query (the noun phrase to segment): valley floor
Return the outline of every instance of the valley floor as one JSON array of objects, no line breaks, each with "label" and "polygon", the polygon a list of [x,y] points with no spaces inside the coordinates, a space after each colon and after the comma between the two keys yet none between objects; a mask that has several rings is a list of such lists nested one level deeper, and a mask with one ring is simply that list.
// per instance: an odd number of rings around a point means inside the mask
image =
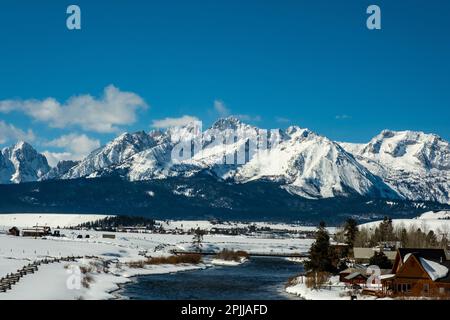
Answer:
[{"label": "valley floor", "polygon": [[[41,264],[36,272],[22,277],[18,283],[12,286],[11,290],[0,292],[0,300],[15,299],[24,299],[28,300],[41,299],[111,299],[118,298],[114,293],[120,285],[130,281],[131,277],[139,275],[169,273],[209,267],[212,263],[208,262],[196,265],[183,264],[179,265],[147,265],[143,268],[130,268],[127,263],[133,261],[145,260],[144,255],[153,257],[168,256],[173,249],[178,251],[191,250],[192,235],[187,235],[136,233],[106,233],[115,236],[115,239],[104,239],[103,235],[107,232],[85,231],[62,229],[60,233],[66,236],[61,238],[49,237],[42,239],[9,236],[5,234],[0,234],[0,279],[37,260],[71,257],[84,257],[71,262],[65,261]],[[313,240],[309,239],[272,239],[243,236],[205,235],[202,249],[218,251],[224,248],[259,253],[281,252],[286,253],[302,253],[307,252]],[[3,226],[0,230],[7,230],[9,226]],[[77,239],[80,234],[83,238]]]}]

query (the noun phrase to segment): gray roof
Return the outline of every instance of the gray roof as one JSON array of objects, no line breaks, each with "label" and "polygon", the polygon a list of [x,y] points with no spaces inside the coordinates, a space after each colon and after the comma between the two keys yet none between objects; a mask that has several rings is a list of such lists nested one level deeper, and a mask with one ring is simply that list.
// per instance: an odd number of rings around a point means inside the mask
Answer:
[{"label": "gray roof", "polygon": [[355,278],[360,275],[364,277],[364,278],[368,278],[365,275],[359,272],[355,272],[351,274],[350,274],[344,278],[347,280],[351,280]]}]

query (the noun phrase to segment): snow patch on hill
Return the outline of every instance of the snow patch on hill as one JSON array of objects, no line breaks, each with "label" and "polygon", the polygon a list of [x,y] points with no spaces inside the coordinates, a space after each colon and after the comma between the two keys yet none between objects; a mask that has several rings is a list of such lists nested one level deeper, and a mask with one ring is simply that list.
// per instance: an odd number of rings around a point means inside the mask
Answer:
[{"label": "snow patch on hill", "polygon": [[112,216],[106,215],[89,215],[67,214],[0,214],[0,226],[7,227],[13,227],[24,228],[36,226],[48,226],[52,228],[60,227],[60,228],[77,226],[77,225],[88,222],[92,222]]}]

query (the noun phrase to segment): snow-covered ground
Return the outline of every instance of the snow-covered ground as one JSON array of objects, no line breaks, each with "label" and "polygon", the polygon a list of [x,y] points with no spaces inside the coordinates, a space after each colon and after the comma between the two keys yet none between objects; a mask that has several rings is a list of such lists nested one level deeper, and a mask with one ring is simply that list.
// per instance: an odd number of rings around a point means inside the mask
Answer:
[{"label": "snow-covered ground", "polygon": [[[394,228],[419,228],[423,231],[427,231],[432,230],[436,233],[440,234],[445,233],[450,234],[450,211],[440,211],[438,212],[427,212],[418,217],[414,219],[392,219]],[[381,220],[367,223],[360,225],[360,228],[366,228],[369,230],[373,230],[383,221]]]},{"label": "snow-covered ground", "polygon": [[[300,224],[296,224],[261,222],[251,222],[247,223],[241,222],[228,222],[212,223],[211,221],[201,220],[189,220],[176,220],[178,221],[170,220],[163,221],[155,221],[158,223],[166,230],[174,230],[176,229],[186,231],[199,228],[203,230],[210,230],[213,228],[226,229],[241,228],[245,228],[253,225],[259,228],[269,228],[275,231],[280,231],[284,230],[292,232],[310,231],[314,231],[318,228],[314,226],[305,226]],[[333,235],[337,229],[334,227],[330,227],[326,229]]]},{"label": "snow-covered ground", "polygon": [[[198,265],[148,265],[143,268],[130,268],[126,263],[145,259],[144,255],[153,257],[170,255],[170,250],[191,251],[192,235],[137,233],[118,233],[62,229],[60,233],[66,237],[49,237],[42,239],[9,236],[5,234],[0,234],[0,278],[18,270],[31,262],[51,257],[89,256],[89,258],[77,260],[76,262],[64,262],[41,265],[36,273],[26,275],[10,290],[5,293],[0,293],[0,300],[5,299],[107,299],[114,298],[113,290],[118,289],[118,285],[130,281],[131,276],[159,273],[168,273],[208,267],[212,263],[207,261]],[[313,241],[312,239],[273,239],[257,237],[243,236],[205,235],[203,241],[203,249],[218,251],[223,249],[242,250],[252,253],[300,253],[307,252]],[[1,221],[7,225],[0,228],[4,230],[14,225],[27,227],[35,224],[52,226],[55,224],[69,226],[94,217],[59,217],[52,215],[29,216],[30,225],[25,221],[20,223],[14,215],[0,215]],[[85,286],[70,289],[68,284],[79,266],[90,270],[85,274],[79,274],[79,278],[90,280]],[[115,239],[102,238],[104,234],[114,235]],[[107,272],[100,266],[109,261]],[[77,239],[80,234],[83,238]]]},{"label": "snow-covered ground", "polygon": [[249,260],[248,259],[243,257],[238,261],[232,260],[217,259],[215,258],[211,260],[211,264],[221,266],[236,266],[244,263]]},{"label": "snow-covered ground", "polygon": [[376,299],[381,300],[391,300],[391,298],[377,298],[373,296],[366,295],[362,295],[349,288],[345,286],[345,284],[339,281],[339,276],[334,276],[330,278],[328,282],[318,289],[308,288],[305,283],[305,276],[300,276],[295,279],[295,284],[286,287],[286,292],[295,295],[299,296],[307,300],[351,300],[351,295],[355,295],[358,300],[372,300]]},{"label": "snow-covered ground", "polygon": [[427,220],[432,219],[434,220],[439,219],[450,219],[450,211],[436,211],[438,212],[428,211],[430,212],[426,212],[419,216],[417,219],[423,219]]},{"label": "snow-covered ground", "polygon": [[101,219],[108,217],[108,215],[91,215],[69,214],[22,214],[0,214],[0,226],[9,227],[15,226],[19,228],[38,226],[48,226],[52,228],[65,228],[76,226],[83,223],[95,221]]}]

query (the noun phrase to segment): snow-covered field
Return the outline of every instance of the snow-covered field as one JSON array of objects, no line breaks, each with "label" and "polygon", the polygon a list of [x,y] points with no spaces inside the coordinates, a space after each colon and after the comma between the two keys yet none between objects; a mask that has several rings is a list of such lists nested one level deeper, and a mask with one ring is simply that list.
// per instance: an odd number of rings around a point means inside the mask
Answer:
[{"label": "snow-covered field", "polygon": [[[440,234],[445,233],[450,234],[450,211],[440,211],[438,212],[427,212],[418,217],[414,219],[392,219],[394,228],[419,228],[423,231],[427,231],[432,230],[436,233]],[[367,223],[360,225],[361,228],[366,228],[369,230],[373,230],[382,222],[381,220]]]},{"label": "snow-covered field", "polygon": [[[103,239],[104,232],[62,229],[61,234],[65,236],[61,238],[49,237],[42,239],[9,236],[5,234],[0,234],[0,278],[21,268],[31,262],[51,257],[89,256],[89,258],[79,260],[75,262],[64,262],[41,265],[35,274],[26,275],[10,290],[5,293],[0,293],[0,300],[5,299],[110,299],[115,297],[112,291],[118,289],[118,285],[130,281],[131,276],[159,273],[167,273],[207,267],[212,264],[207,258],[204,263],[197,265],[150,265],[137,269],[131,268],[124,263],[146,259],[142,256],[169,256],[171,249],[191,251],[192,235],[137,233],[106,233],[115,236],[115,239]],[[203,250],[220,250],[225,249],[244,250],[250,253],[299,253],[306,252],[313,241],[312,239],[271,239],[258,237],[242,236],[204,235]],[[28,215],[19,218],[15,215],[0,215],[1,220],[5,225],[0,230],[5,230],[14,225],[24,227],[31,226],[36,224],[49,226],[58,225],[70,226],[81,221],[86,222],[88,218],[97,220],[98,216],[77,216],[61,217],[57,215],[39,215],[35,217]],[[89,280],[87,285],[72,289],[68,284],[75,274],[73,270],[83,266],[90,270],[85,274],[78,275]],[[100,266],[109,261],[107,274]],[[29,217],[30,225],[25,221],[25,217]],[[83,239],[77,239],[80,234]]]},{"label": "snow-covered field", "polygon": [[108,217],[107,215],[90,215],[68,214],[22,214],[0,214],[0,226],[9,227],[15,226],[19,228],[38,226],[48,226],[52,228],[66,228],[76,226],[83,223],[94,221]]},{"label": "snow-covered field", "polygon": [[[176,221],[172,220],[167,220],[163,221],[156,221],[166,230],[174,230],[176,229],[186,231],[193,229],[199,228],[203,230],[210,230],[213,228],[226,229],[241,228],[245,228],[253,225],[259,228],[269,228],[275,231],[282,231],[284,230],[292,232],[311,231],[315,231],[317,228],[314,226],[305,226],[298,224],[277,223],[261,222],[252,222],[248,223],[238,222],[228,222],[212,223],[211,221],[201,220],[197,221],[179,220]],[[335,233],[336,229],[335,227],[330,227],[326,229],[332,234]]]}]

